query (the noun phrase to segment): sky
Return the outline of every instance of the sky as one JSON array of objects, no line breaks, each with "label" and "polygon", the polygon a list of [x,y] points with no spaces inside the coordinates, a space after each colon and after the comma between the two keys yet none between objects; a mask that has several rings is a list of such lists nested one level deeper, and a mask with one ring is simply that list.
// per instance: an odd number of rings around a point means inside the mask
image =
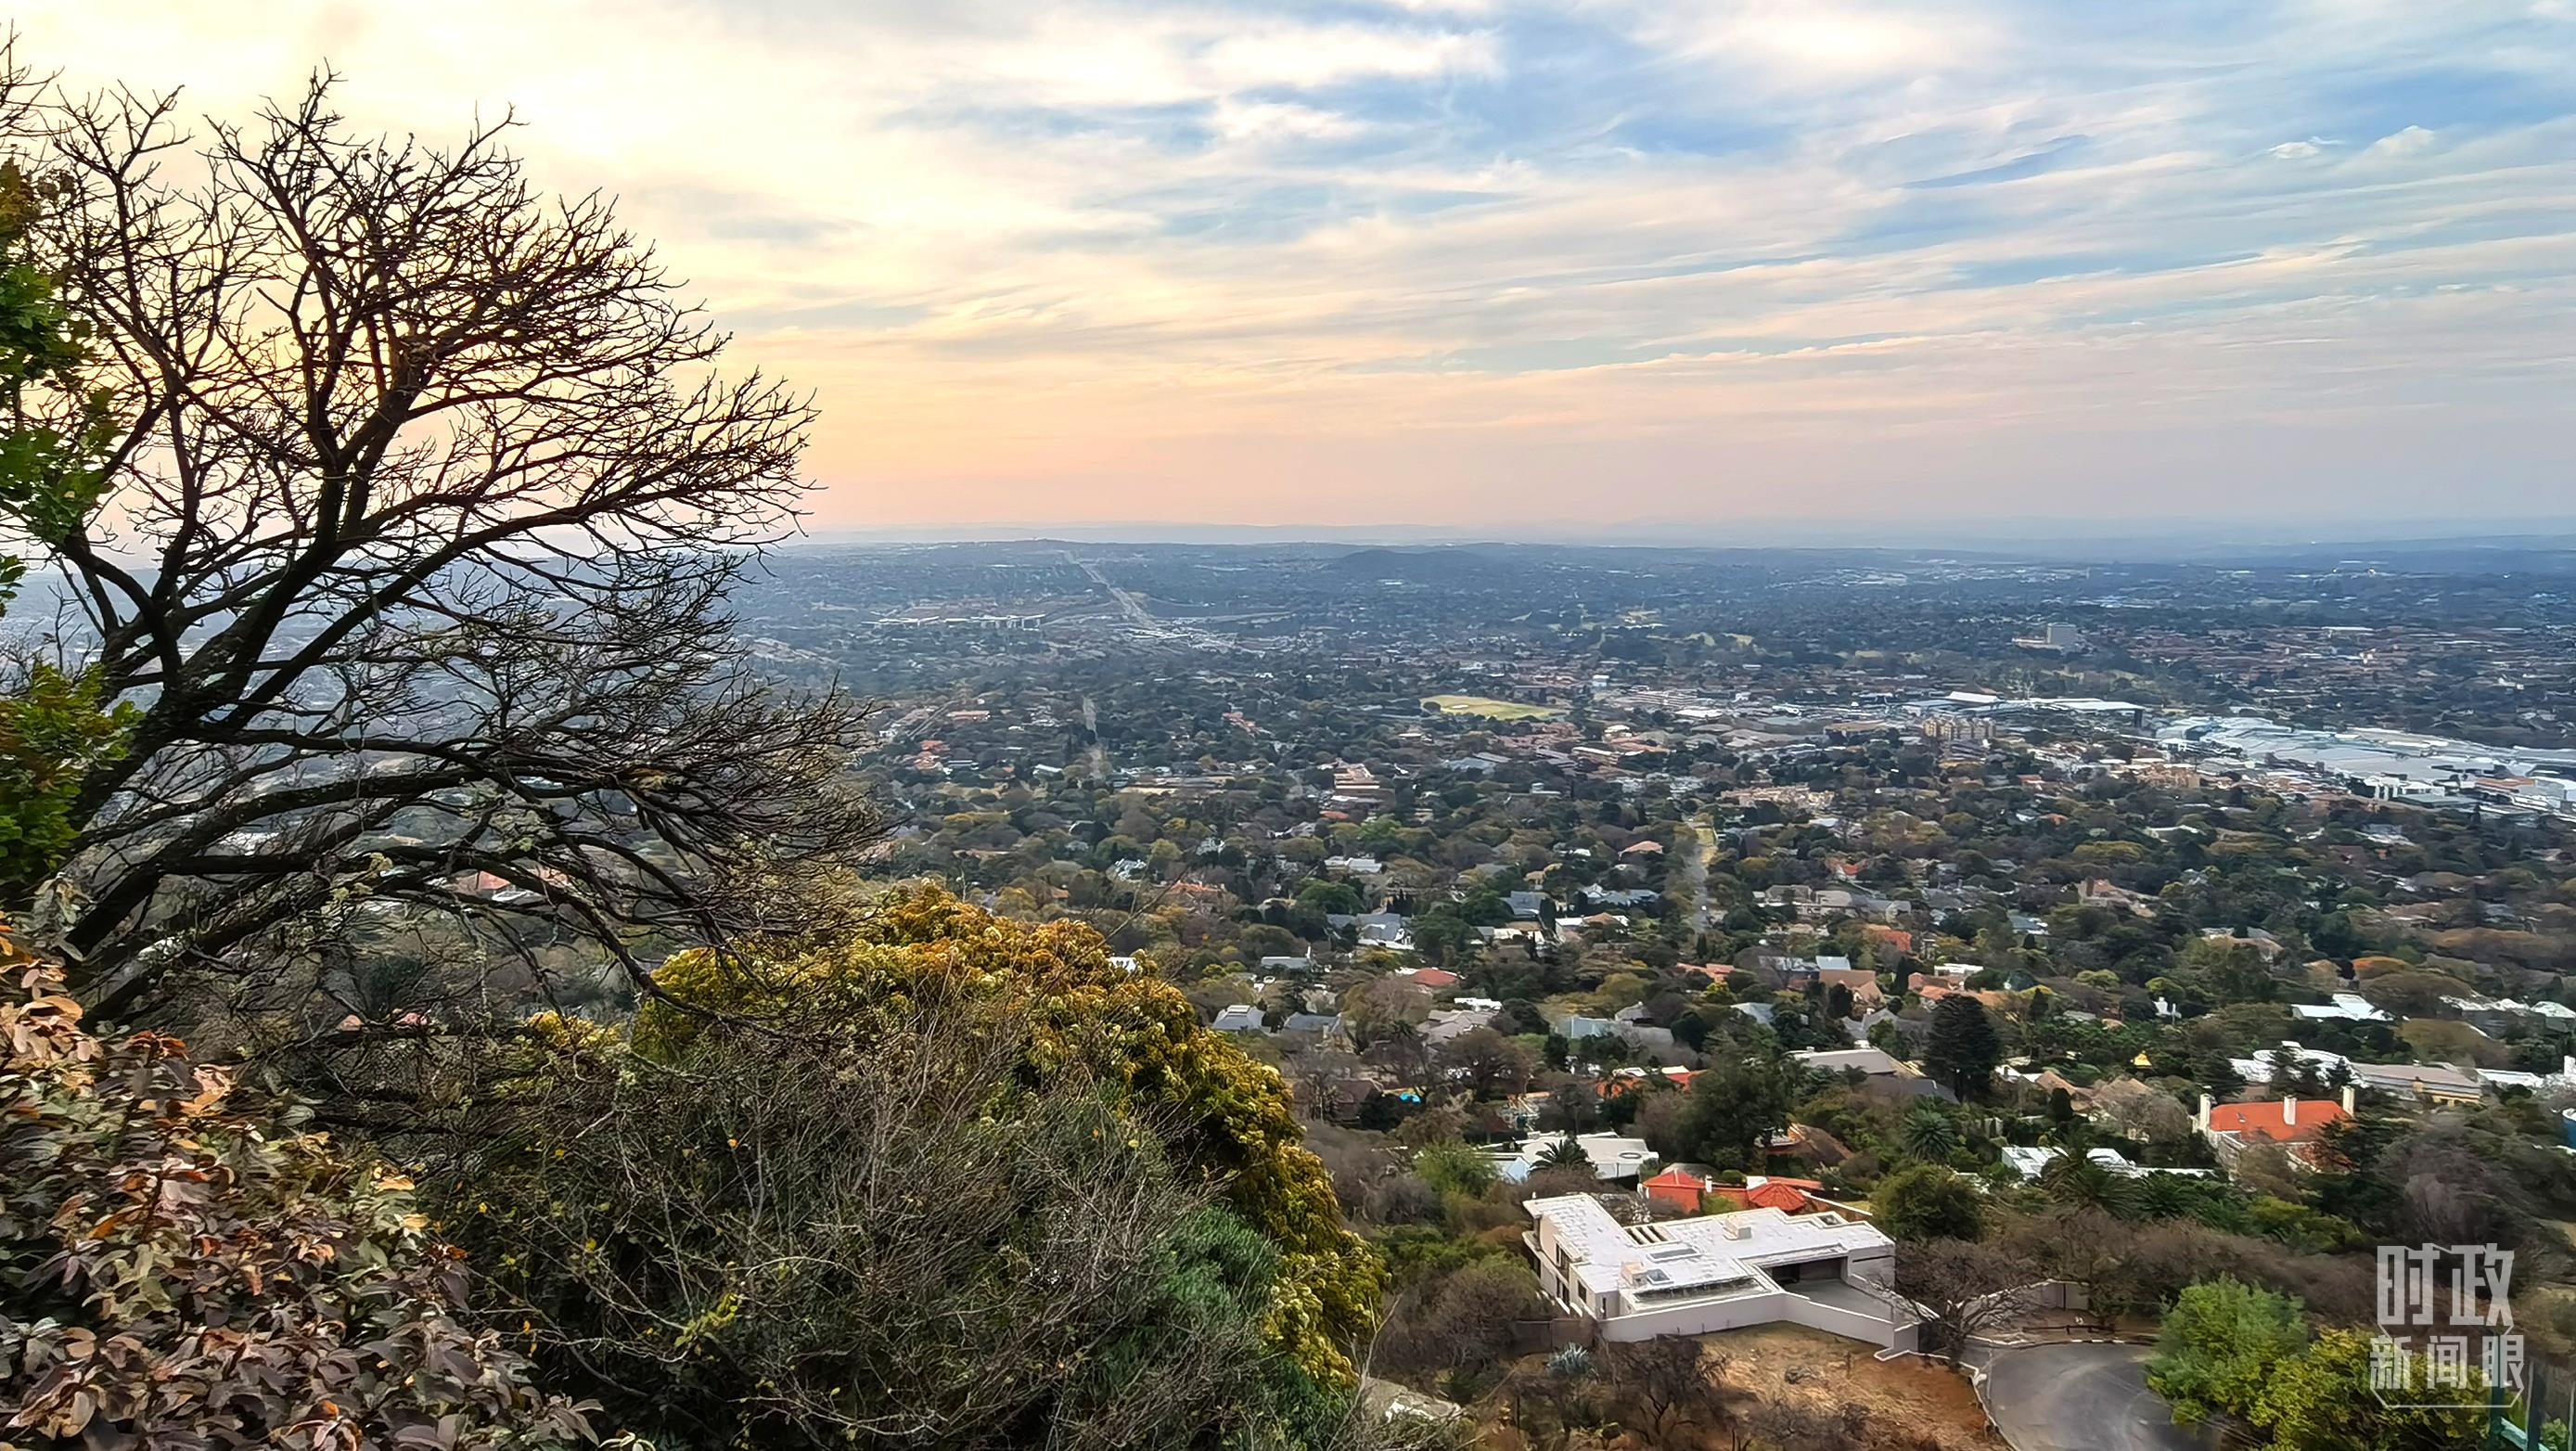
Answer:
[{"label": "sky", "polygon": [[1305,4],[805,0],[444,0],[438,5],[21,0],[19,55],[82,86],[183,87],[190,114],[235,119],[328,61],[354,123],[439,141],[508,106],[525,122],[514,143],[549,188],[609,192],[735,340],[730,357],[810,387],[823,413],[809,460],[819,530],[1171,523],[1717,538],[1787,524],[1870,539],[2038,520],[2096,529],[2285,525],[2324,534],[2407,520],[2490,534],[2576,512],[2576,0],[1942,0],[1873,6],[1834,0],[1328,0]]}]

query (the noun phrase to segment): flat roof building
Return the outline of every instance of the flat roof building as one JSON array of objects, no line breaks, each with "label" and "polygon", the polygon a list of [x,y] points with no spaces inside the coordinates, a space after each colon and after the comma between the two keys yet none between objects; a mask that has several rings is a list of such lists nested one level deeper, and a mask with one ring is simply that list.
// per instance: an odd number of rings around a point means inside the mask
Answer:
[{"label": "flat roof building", "polygon": [[1535,1259],[1543,1291],[1571,1312],[1597,1322],[1603,1340],[1636,1341],[1663,1335],[1695,1335],[1785,1320],[1894,1349],[1913,1349],[1918,1318],[1888,1287],[1894,1276],[1894,1243],[1879,1229],[1838,1212],[1790,1215],[1772,1207],[1658,1222],[1623,1224],[1592,1194],[1536,1198],[1525,1204],[1534,1226],[1523,1236]]}]

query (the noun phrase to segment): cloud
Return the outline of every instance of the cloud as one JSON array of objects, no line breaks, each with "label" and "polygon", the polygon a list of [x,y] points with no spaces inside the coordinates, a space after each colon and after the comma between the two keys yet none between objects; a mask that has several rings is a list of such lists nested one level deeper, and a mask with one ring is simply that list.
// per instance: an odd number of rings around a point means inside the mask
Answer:
[{"label": "cloud", "polygon": [[2373,141],[2364,154],[2375,157],[2401,157],[2419,155],[2429,151],[2435,147],[2439,138],[2436,132],[2420,126],[2411,125]]},{"label": "cloud", "polygon": [[[2458,507],[2518,508],[2576,463],[2557,413],[2576,376],[2576,30],[2525,7],[2370,2],[2365,24],[2335,6],[2070,7],[2037,0],[1928,0],[1899,10],[1833,0],[1597,0],[1572,8],[1521,0],[1266,0],[632,1],[459,1],[393,26],[328,0],[279,0],[254,28],[181,0],[34,1],[20,54],[83,83],[187,84],[196,109],[233,117],[326,57],[349,76],[346,110],[365,126],[453,135],[474,106],[518,105],[532,167],[553,187],[612,190],[756,361],[814,387],[826,417],[813,457],[827,523],[1101,517],[1547,521],[1609,480],[1632,510],[1869,509],[1936,494],[1947,505],[2153,512],[2184,500],[2371,509],[2434,477]],[[2458,479],[2469,438],[2503,462]]]}]

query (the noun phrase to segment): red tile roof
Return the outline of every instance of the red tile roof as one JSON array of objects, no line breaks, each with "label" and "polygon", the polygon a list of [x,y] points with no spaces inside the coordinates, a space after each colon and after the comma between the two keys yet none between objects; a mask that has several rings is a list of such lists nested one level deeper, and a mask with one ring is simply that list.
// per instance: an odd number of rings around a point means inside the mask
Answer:
[{"label": "red tile roof", "polygon": [[2314,1139],[2330,1124],[2348,1116],[2340,1103],[2332,1100],[2296,1101],[2289,1113],[2279,1098],[2247,1103],[2216,1105],[2210,1109],[2210,1130],[2286,1142]]}]

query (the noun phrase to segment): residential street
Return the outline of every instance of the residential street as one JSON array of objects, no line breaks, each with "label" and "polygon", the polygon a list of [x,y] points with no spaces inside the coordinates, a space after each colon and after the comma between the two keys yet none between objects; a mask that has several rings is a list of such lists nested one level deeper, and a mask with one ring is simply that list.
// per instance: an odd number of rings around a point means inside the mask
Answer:
[{"label": "residential street", "polygon": [[2068,1343],[1988,1351],[1981,1395],[1985,1407],[2014,1451],[2201,1451],[2196,1436],[2172,1424],[2167,1406],[2143,1382],[2150,1347],[2101,1343]]}]

